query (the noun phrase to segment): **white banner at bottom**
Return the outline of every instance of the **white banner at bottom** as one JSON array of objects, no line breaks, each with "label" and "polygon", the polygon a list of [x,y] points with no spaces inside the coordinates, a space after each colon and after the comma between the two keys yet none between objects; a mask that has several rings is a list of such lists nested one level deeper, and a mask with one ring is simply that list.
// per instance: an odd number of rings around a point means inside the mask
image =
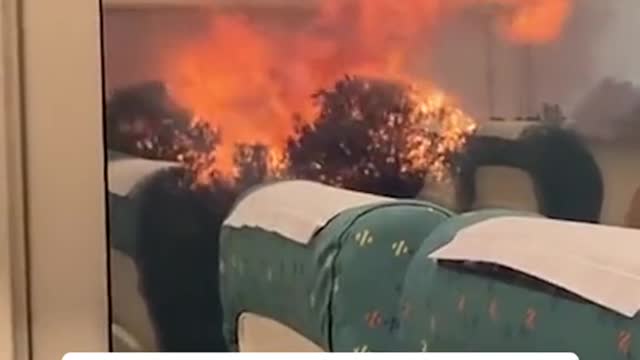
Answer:
[{"label": "white banner at bottom", "polygon": [[307,360],[388,360],[393,358],[404,360],[579,360],[578,356],[572,353],[67,353],[62,360],[298,360],[302,359]]}]

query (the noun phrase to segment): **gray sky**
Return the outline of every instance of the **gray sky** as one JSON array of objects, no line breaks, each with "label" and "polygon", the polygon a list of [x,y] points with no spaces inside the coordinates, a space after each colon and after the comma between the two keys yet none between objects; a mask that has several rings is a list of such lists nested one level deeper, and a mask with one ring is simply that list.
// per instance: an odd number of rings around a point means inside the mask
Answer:
[{"label": "gray sky", "polygon": [[612,13],[611,18],[607,25],[602,38],[597,47],[598,49],[595,72],[598,76],[613,76],[620,79],[626,79],[640,84],[640,47],[634,44],[640,43],[640,1],[636,0],[596,0],[609,2],[612,9]]},{"label": "gray sky", "polygon": [[[586,134],[606,138],[615,138],[627,132],[622,122],[636,118],[634,113],[640,101],[640,49],[636,44],[640,35],[640,0],[575,0],[579,2],[589,2],[607,5],[597,10],[590,9],[595,18],[600,19],[602,26],[588,36],[592,48],[590,64],[585,64],[590,73],[588,81],[572,90],[572,95],[567,97],[565,107],[578,128]],[[608,78],[615,80],[604,85],[603,81]],[[623,83],[630,82],[631,86]]]}]

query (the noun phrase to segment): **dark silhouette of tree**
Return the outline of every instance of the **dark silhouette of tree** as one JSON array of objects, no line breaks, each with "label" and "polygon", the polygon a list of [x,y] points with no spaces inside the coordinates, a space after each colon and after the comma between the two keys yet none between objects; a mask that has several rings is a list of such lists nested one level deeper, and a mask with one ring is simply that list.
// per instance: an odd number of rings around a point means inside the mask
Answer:
[{"label": "dark silhouette of tree", "polygon": [[[346,77],[336,83],[333,89],[319,91],[314,97],[320,110],[317,119],[311,123],[299,122],[295,134],[288,143],[288,155],[292,177],[312,180],[354,190],[402,198],[414,198],[424,185],[424,181],[429,172],[429,162],[438,159],[428,152],[434,149],[422,148],[414,140],[419,137],[423,141],[437,144],[439,135],[438,131],[428,131],[424,124],[416,122],[415,112],[417,104],[409,97],[406,86],[391,82],[353,77]],[[447,116],[452,109],[444,107],[429,115],[437,121]],[[411,161],[420,156],[424,156],[424,164],[417,166]],[[416,152],[424,152],[417,156]]]},{"label": "dark silhouette of tree", "polygon": [[[451,154],[440,153],[435,157],[431,149],[423,147],[425,143],[437,144],[440,140],[438,131],[429,131],[425,125],[428,121],[433,124],[449,115],[453,109],[443,106],[432,110],[427,114],[416,116],[417,104],[409,94],[409,88],[403,84],[380,80],[351,77],[346,77],[335,83],[334,87],[313,95],[319,110],[316,120],[308,123],[299,122],[295,132],[288,142],[286,154],[289,161],[285,173],[290,177],[307,179],[355,190],[397,197],[415,197],[422,188],[431,162],[442,161]],[[118,90],[113,93],[107,106],[107,141],[110,149],[145,158],[180,161],[200,174],[210,171],[205,177],[213,179],[219,177],[215,170],[215,148],[224,134],[207,126],[205,122],[194,124],[188,111],[175,104],[161,82],[150,82]],[[249,187],[275,175],[270,173],[268,162],[269,149],[260,144],[237,144],[234,157],[238,172],[235,180],[238,189]]]},{"label": "dark silhouette of tree", "polygon": [[236,178],[234,183],[238,193],[242,192],[249,188],[268,180],[271,175],[269,169],[268,156],[269,158],[269,148],[262,144],[237,144],[234,153],[234,164],[237,170]]},{"label": "dark silhouette of tree", "polygon": [[149,82],[116,90],[110,97],[106,106],[106,142],[109,149],[144,158],[153,159],[189,162],[196,162],[196,157],[212,153],[219,141],[219,133],[204,122],[195,124],[191,120],[191,115],[189,111],[177,105],[171,98],[164,84],[160,82]]}]

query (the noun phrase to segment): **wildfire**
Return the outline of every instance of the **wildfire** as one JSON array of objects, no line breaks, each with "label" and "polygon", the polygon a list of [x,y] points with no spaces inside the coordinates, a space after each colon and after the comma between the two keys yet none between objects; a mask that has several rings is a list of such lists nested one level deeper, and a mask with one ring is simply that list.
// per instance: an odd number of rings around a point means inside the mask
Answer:
[{"label": "wildfire", "polygon": [[[202,183],[214,172],[231,178],[238,172],[234,162],[234,152],[237,144],[263,144],[269,151],[270,167],[276,173],[286,167],[285,145],[294,133],[297,123],[314,123],[319,111],[311,99],[312,94],[329,87],[346,74],[383,78],[404,83],[428,83],[428,79],[420,79],[413,74],[414,65],[425,60],[416,56],[429,46],[429,37],[438,25],[464,8],[490,4],[501,5],[495,22],[508,39],[519,42],[538,43],[551,41],[559,34],[571,9],[571,0],[320,0],[318,9],[305,24],[294,28],[273,26],[253,20],[241,13],[217,13],[213,15],[209,32],[172,53],[166,64],[165,79],[178,102],[193,110],[197,117],[194,121],[207,121],[220,132],[221,140],[214,154],[195,156]],[[439,129],[448,133],[441,144],[428,144],[418,134],[408,140],[416,145],[410,156],[410,166],[419,166],[429,156],[439,156],[439,151],[431,155],[424,153],[434,149],[453,149],[460,146],[469,129],[468,118],[460,109],[452,109],[445,118],[435,116],[441,123]],[[416,103],[416,119],[435,109],[451,108],[452,101],[429,85],[426,91],[409,91],[409,95]]]},{"label": "wildfire", "polygon": [[493,0],[497,5],[502,6],[508,10],[499,17],[499,26],[502,30],[503,34],[510,40],[516,43],[535,44],[547,43],[556,39],[560,34],[567,20],[573,9],[573,0]]},{"label": "wildfire", "polygon": [[[408,96],[413,105],[414,110],[411,114],[410,121],[417,131],[407,138],[409,150],[406,155],[408,164],[404,166],[402,170],[409,168],[420,169],[438,181],[444,180],[447,173],[447,156],[460,150],[465,143],[468,136],[476,130],[477,126],[476,122],[461,110],[453,105],[448,97],[442,93],[431,93],[423,91],[418,87],[414,86],[408,90]],[[437,134],[435,145],[431,134]]]}]

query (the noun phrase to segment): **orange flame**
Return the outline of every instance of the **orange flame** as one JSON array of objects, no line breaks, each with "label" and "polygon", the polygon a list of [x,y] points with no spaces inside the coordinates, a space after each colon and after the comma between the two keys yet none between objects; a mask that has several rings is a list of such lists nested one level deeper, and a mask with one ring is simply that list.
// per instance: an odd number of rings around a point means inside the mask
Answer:
[{"label": "orange flame", "polygon": [[573,0],[493,0],[498,4],[512,10],[508,15],[502,17],[499,25],[507,38],[515,43],[534,44],[541,44],[550,42],[554,40],[560,35],[565,23],[574,8]]},{"label": "orange flame", "polygon": [[428,35],[444,20],[465,7],[498,3],[505,12],[498,20],[507,38],[514,41],[537,43],[549,41],[558,35],[571,8],[569,0],[321,0],[319,8],[305,25],[298,28],[278,28],[254,21],[241,14],[218,13],[213,15],[209,32],[202,38],[197,39],[172,54],[166,65],[166,80],[177,101],[192,109],[199,119],[210,122],[221,131],[222,143],[217,147],[214,167],[224,175],[234,174],[233,153],[234,145],[240,143],[262,143],[274,151],[274,158],[282,159],[285,141],[294,131],[295,118],[306,122],[313,121],[315,107],[310,98],[313,93],[330,85],[345,74],[381,77],[413,83],[412,64],[423,59],[415,58],[418,51],[428,46]]}]

